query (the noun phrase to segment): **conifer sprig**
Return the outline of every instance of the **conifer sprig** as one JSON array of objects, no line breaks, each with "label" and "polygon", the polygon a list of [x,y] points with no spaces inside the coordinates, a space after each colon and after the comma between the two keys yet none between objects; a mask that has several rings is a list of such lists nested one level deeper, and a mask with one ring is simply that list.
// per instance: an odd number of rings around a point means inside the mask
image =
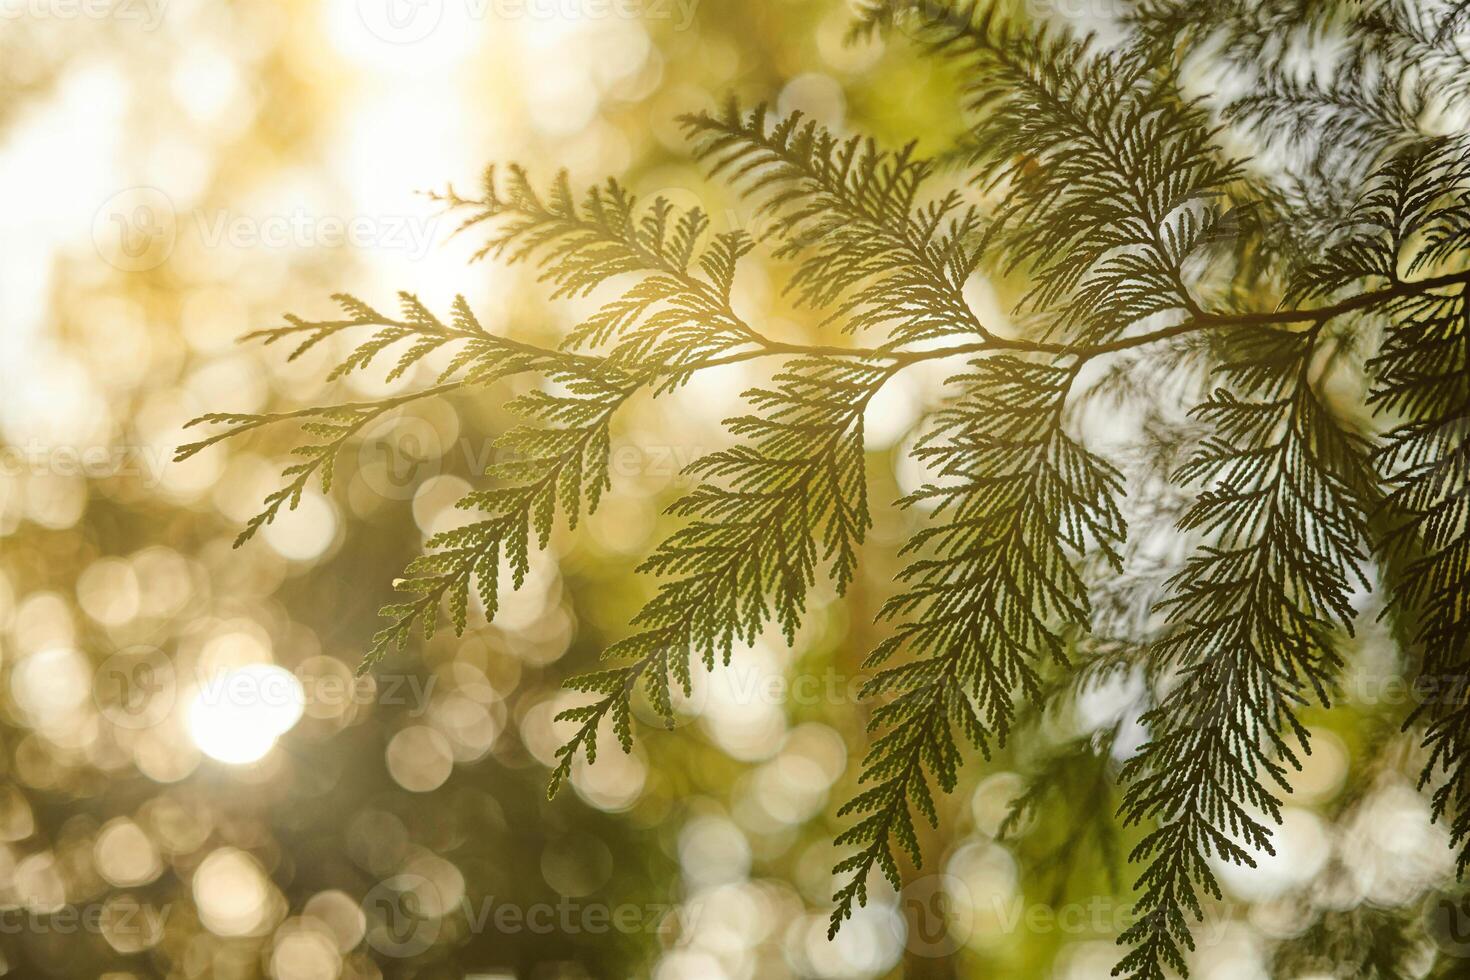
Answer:
[{"label": "conifer sprig", "polygon": [[778,374],[775,387],[745,393],[755,413],[730,420],[726,426],[743,442],[695,461],[688,471],[707,480],[669,509],[689,522],[664,540],[638,570],[670,577],[632,621],[639,631],[610,645],[603,657],[625,662],[613,669],[571,679],[572,688],[602,696],[595,702],[563,711],[557,719],[578,722],[580,728],[559,752],[562,758],[548,791],[553,796],[570,771],[578,749],[594,759],[598,724],[609,715],[624,751],[632,748],[629,701],[640,681],[652,708],[673,722],[673,685],[691,694],[695,660],[711,671],[719,663],[729,664],[736,643],[753,643],[769,621],[777,623],[789,642],[793,640],[822,562],[839,595],[851,580],[858,548],[870,524],[863,457],[863,410],[894,368],[808,358]]},{"label": "conifer sprig", "polygon": [[[1145,717],[1150,742],[1122,768],[1123,820],[1142,825],[1140,908],[1119,973],[1149,980],[1187,969],[1192,924],[1220,889],[1210,865],[1267,851],[1296,754],[1308,747],[1299,707],[1330,700],[1358,590],[1386,585],[1393,611],[1413,624],[1422,669],[1444,695],[1421,709],[1434,814],[1449,817],[1463,872],[1470,858],[1470,549],[1465,426],[1470,423],[1470,209],[1464,109],[1465,3],[1147,0],[1132,4],[1118,45],[1004,17],[989,3],[869,0],[856,33],[906,26],[930,52],[960,65],[968,127],[948,179],[937,162],[759,108],[684,117],[696,158],[750,201],[765,235],[715,230],[704,211],[638,200],[615,180],[577,194],[563,175],[541,192],[518,167],[489,171],[480,197],[441,196],[489,238],[479,255],[535,266],[554,298],[609,295],[552,350],[490,335],[459,300],[446,324],[409,296],[397,318],[345,297],[343,319],[294,320],[259,337],[300,341],[296,353],[368,330],[329,374],[332,381],[391,357],[389,381],[435,364],[436,382],[402,396],[264,415],[207,415],[225,430],[180,449],[181,457],[274,422],[299,422],[309,438],[241,541],[296,502],[314,474],[330,485],[333,460],[368,424],[416,398],[473,391],[517,373],[550,381],[511,403],[528,421],[501,440],[515,454],[462,502],[477,519],[437,537],[409,567],[364,665],[437,628],[441,605],[464,631],[473,593],[493,618],[502,567],[518,586],[561,513],[573,525],[609,487],[608,452],[615,414],[637,391],[670,392],[703,368],[770,356],[785,362],[771,382],[746,393],[750,412],[726,423],[732,444],[690,467],[702,482],[669,509],[680,523],[640,567],[662,580],[602,669],[567,682],[590,699],[557,716],[575,727],[551,778],[552,792],[595,754],[604,725],[630,751],[634,696],[672,719],[675,695],[774,624],[793,641],[814,588],[851,582],[870,521],[864,466],[863,414],[886,381],[920,361],[965,356],[970,365],[914,450],[934,481],[899,503],[924,509],[896,595],[882,608],[891,632],[867,660],[873,738],[847,816],[831,932],[865,902],[874,869],[898,887],[905,858],[919,864],[919,819],[936,823],[970,744],[984,754],[1012,734],[1024,702],[1040,706],[1104,671],[1140,671],[1155,698]],[[1146,405],[1150,434],[1158,460],[1191,457],[1177,474],[1157,462],[1137,485],[1088,444],[1068,405],[1079,376],[1113,353],[1161,364],[1183,350],[1220,380],[1185,423]],[[764,242],[797,300],[855,338],[851,347],[777,341],[735,312],[737,267]],[[980,267],[1027,278],[1012,337],[993,333],[965,301],[966,284]],[[1184,95],[1191,59],[1221,56],[1253,85],[1233,102]],[[1152,534],[1182,511],[1175,533],[1196,539],[1187,558],[1146,566],[1123,521],[1141,512]],[[1333,370],[1357,380],[1387,431],[1377,444],[1344,410]],[[1078,743],[1048,766],[1106,783],[1112,760]],[[1172,479],[1166,506],[1121,508],[1124,491],[1147,494]],[[1148,402],[1159,394],[1137,381],[1111,385],[1122,406]],[[1298,72],[1289,49],[1317,45],[1326,71]],[[1261,156],[1241,162],[1222,151],[1254,140]],[[1377,357],[1353,360],[1381,336]]]},{"label": "conifer sprig", "polygon": [[[988,10],[890,0],[870,6],[868,22],[881,27],[916,13],[930,48],[961,58],[969,69],[970,108],[981,115],[968,147],[981,176],[1000,174],[1006,186],[991,242],[1012,268],[1026,267],[1037,283],[1028,300],[1037,311],[1053,310],[1064,325],[1092,330],[1086,356],[1096,356],[1150,318],[1173,316],[1176,322],[1141,335],[1160,340],[1218,326],[1234,353],[1224,369],[1232,383],[1199,408],[1220,430],[1181,476],[1217,482],[1187,513],[1182,525],[1211,541],[1176,577],[1165,610],[1175,622],[1154,656],[1181,669],[1181,682],[1149,716],[1154,739],[1127,769],[1126,817],[1161,821],[1133,856],[1146,861],[1140,921],[1123,938],[1137,944],[1118,970],[1140,978],[1186,969],[1182,948],[1190,944],[1188,914],[1201,912],[1195,884],[1219,895],[1206,858],[1249,862],[1251,848],[1270,849],[1268,821],[1278,806],[1262,777],[1283,785],[1293,743],[1306,741],[1292,710],[1309,697],[1325,701],[1336,665],[1331,629],[1352,619],[1347,595],[1367,549],[1367,513],[1376,489],[1359,436],[1342,428],[1309,384],[1313,344],[1327,322],[1345,316],[1395,315],[1465,278],[1459,271],[1412,280],[1413,273],[1457,264],[1459,201],[1451,203],[1456,140],[1424,141],[1401,105],[1375,89],[1362,68],[1371,56],[1359,49],[1339,72],[1336,91],[1353,109],[1317,146],[1360,158],[1358,174],[1371,174],[1362,200],[1336,228],[1308,227],[1295,244],[1269,247],[1290,264],[1270,273],[1287,287],[1283,304],[1271,312],[1246,312],[1227,294],[1231,308],[1216,313],[1194,298],[1187,262],[1222,227],[1221,206],[1263,192],[1219,156],[1204,109],[1183,99],[1173,82],[1173,52],[1102,51],[1060,33],[1016,34]],[[1238,225],[1233,259],[1253,263],[1252,239],[1266,243],[1260,226]],[[1266,131],[1264,113],[1239,103],[1235,121]],[[1274,217],[1291,221],[1294,200],[1273,200]],[[850,882],[837,896],[840,913],[862,886]],[[911,790],[925,814],[934,812],[925,785]],[[1408,146],[1375,169],[1376,154]],[[1300,140],[1305,122],[1285,128],[1286,137]],[[1007,229],[1007,214],[1024,217]]]},{"label": "conifer sprig", "polygon": [[297,342],[287,359],[295,360],[319,345],[354,331],[372,330],[367,340],[360,341],[327,372],[329,382],[363,370],[395,346],[399,353],[384,379],[393,383],[438,351],[451,354],[433,386],[372,402],[314,406],[292,411],[262,414],[210,413],[190,421],[187,425],[214,424],[227,427],[199,441],[179,446],[174,459],[183,461],[222,441],[275,423],[292,422],[319,441],[303,443],[290,453],[303,459],[284,468],[285,485],[266,497],[262,511],[251,518],[234,542],[237,548],[278,517],[282,508],[295,509],[313,476],[318,476],[323,493],[331,490],[335,460],[347,443],[389,412],[415,401],[436,397],[526,371],[594,369],[597,363],[490,334],[478,323],[461,295],[454,300],[452,321],[448,325],[435,316],[412,294],[400,293],[402,317],[384,315],[351,295],[340,294],[334,297],[347,316],[338,320],[310,321],[288,314],[285,326],[249,333],[242,340],[259,340],[268,345],[283,341]]},{"label": "conifer sprig", "polygon": [[1391,524],[1380,546],[1389,567],[1403,570],[1392,583],[1392,599],[1397,608],[1414,616],[1421,677],[1430,696],[1420,709],[1426,728],[1424,744],[1431,751],[1421,776],[1421,787],[1442,776],[1432,798],[1435,816],[1447,815],[1461,875],[1470,863],[1470,598],[1470,454],[1470,313],[1464,288],[1451,294],[1419,297],[1406,302],[1402,326],[1390,332],[1377,361],[1380,382],[1370,396],[1379,410],[1402,418],[1379,446],[1375,459],[1387,482],[1386,512]]},{"label": "conifer sprig", "polygon": [[433,535],[426,544],[426,552],[411,562],[394,588],[409,595],[405,600],[385,605],[379,614],[390,621],[375,636],[358,672],[369,669],[393,649],[403,647],[417,625],[427,639],[435,631],[440,605],[447,601],[452,624],[458,634],[467,628],[471,586],[476,585],[486,619],[493,619],[499,605],[499,584],[502,559],[508,564],[514,589],[522,586],[529,571],[532,545],[545,549],[559,509],[574,528],[583,509],[595,510],[603,492],[609,485],[610,424],[614,414],[639,387],[637,379],[609,371],[596,376],[552,372],[550,378],[565,386],[566,395],[535,390],[512,401],[510,407],[537,424],[514,427],[497,440],[497,447],[514,457],[491,465],[484,474],[501,486],[469,492],[455,506],[484,515],[465,525]]},{"label": "conifer sprig", "polygon": [[[829,935],[866,899],[868,873],[876,867],[896,888],[901,885],[895,847],[902,847],[916,864],[922,861],[912,810],[934,824],[939,820],[928,779],[948,793],[955,787],[961,755],[955,731],[987,755],[992,738],[1003,743],[1010,729],[1015,694],[1040,696],[1039,659],[1066,661],[1058,624],[1088,622],[1087,592],[1069,557],[1094,546],[1109,555],[1125,531],[1113,498],[1121,489],[1116,471],[1076,443],[1062,428],[1063,408],[1078,366],[1059,366],[999,356],[974,361],[957,402],[942,411],[916,454],[929,462],[938,479],[900,502],[933,506],[930,520],[904,550],[918,555],[900,575],[905,589],[884,604],[880,617],[897,622],[896,631],[871,654],[864,666],[880,669],[862,690],[865,697],[890,696],[873,712],[869,731],[889,729],[874,741],[863,766],[862,782],[873,783],[838,811],[859,817],[837,840],[859,848],[833,870],[848,879],[836,892]],[[909,659],[889,665],[901,652]]]},{"label": "conifer sprig", "polygon": [[1153,656],[1179,669],[1179,678],[1164,700],[1145,717],[1152,739],[1126,766],[1123,811],[1128,822],[1158,821],[1130,857],[1144,863],[1138,920],[1122,937],[1136,946],[1114,971],[1139,980],[1163,979],[1166,968],[1186,970],[1182,947],[1193,948],[1185,913],[1203,916],[1196,884],[1218,899],[1222,896],[1207,859],[1254,865],[1252,851],[1272,852],[1268,822],[1280,822],[1280,804],[1267,781],[1287,791],[1286,765],[1300,767],[1295,746],[1307,749],[1308,734],[1293,712],[1310,699],[1326,704],[1340,660],[1331,631],[1335,625],[1351,629],[1353,611],[1349,599],[1367,550],[1366,508],[1371,502],[1372,480],[1362,439],[1341,427],[1311,385],[1310,374],[1318,326],[1306,332],[1252,331],[1236,334],[1223,374],[1227,384],[1196,410],[1216,431],[1177,477],[1205,488],[1180,524],[1208,540],[1170,583],[1170,596],[1162,605],[1174,626]]},{"label": "conifer sprig", "polygon": [[[1391,608],[1413,621],[1422,688],[1431,694],[1410,720],[1425,722],[1424,745],[1430,752],[1419,781],[1422,787],[1442,778],[1431,796],[1434,815],[1447,817],[1461,875],[1470,864],[1470,638],[1466,599],[1470,581],[1470,457],[1470,367],[1465,284],[1450,288],[1404,295],[1391,305],[1392,322],[1373,366],[1377,374],[1368,403],[1393,422],[1374,456],[1386,489],[1382,508],[1388,528],[1377,544],[1388,578]],[[1366,199],[1380,218],[1362,232],[1363,250],[1397,257],[1407,245],[1414,247],[1413,270],[1463,264],[1470,251],[1470,165],[1458,140],[1429,140],[1385,162]]]},{"label": "conifer sprig", "polygon": [[749,236],[737,229],[710,235],[710,218],[700,207],[679,210],[661,197],[644,205],[615,179],[575,195],[564,172],[558,175],[546,195],[539,194],[522,168],[510,166],[501,181],[494,166],[486,171],[481,198],[464,198],[451,189],[440,198],[452,209],[469,212],[458,230],[487,225],[493,229],[475,258],[496,257],[509,263],[535,263],[541,271],[540,279],[553,287],[552,298],[584,296],[618,277],[631,276],[632,284],[564,338],[563,348],[599,350],[610,365],[627,370],[655,369],[663,373],[662,387],[676,386],[688,377],[680,368],[696,369],[712,358],[743,348],[770,344],[732,310],[731,297],[738,261],[753,247]]},{"label": "conifer sprig", "polygon": [[1222,202],[1241,170],[1215,146],[1215,130],[1201,106],[1183,97],[1171,72],[1057,30],[1034,31],[1010,23],[992,9],[975,3],[947,7],[922,0],[896,0],[870,8],[869,18],[875,25],[901,17],[920,18],[920,38],[931,50],[960,62],[965,71],[964,105],[973,123],[964,147],[976,182],[1004,185],[1004,192],[986,236],[993,260],[1007,272],[1025,268],[1034,284],[1021,306],[1045,315],[1073,343],[1105,342],[1150,317],[1201,313],[1188,285],[1185,263],[1199,247],[1221,232]]},{"label": "conifer sprig", "polygon": [[963,296],[963,287],[976,267],[982,230],[979,211],[953,190],[925,203],[921,194],[935,173],[934,162],[916,156],[913,142],[894,153],[881,150],[872,139],[859,136],[840,138],[797,113],[772,122],[764,105],[744,112],[732,101],[722,113],[685,116],[682,121],[699,158],[710,164],[711,176],[723,177],[759,202],[755,216],[768,221],[768,235],[778,243],[775,255],[798,262],[787,286],[806,305],[832,308],[827,320],[852,333],[883,332],[888,336],[882,348],[956,334],[991,337]]}]

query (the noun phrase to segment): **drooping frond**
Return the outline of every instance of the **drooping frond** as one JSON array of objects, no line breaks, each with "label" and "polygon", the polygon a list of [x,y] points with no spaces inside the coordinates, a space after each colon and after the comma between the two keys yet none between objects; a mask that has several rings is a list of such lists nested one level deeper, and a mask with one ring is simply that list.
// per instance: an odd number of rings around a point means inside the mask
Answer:
[{"label": "drooping frond", "polygon": [[1368,282],[1403,286],[1404,277],[1435,270],[1470,243],[1470,209],[1452,196],[1464,191],[1470,170],[1462,154],[1463,144],[1455,140],[1434,140],[1410,145],[1382,161],[1364,183],[1359,197],[1335,234],[1323,242],[1318,256],[1292,271],[1287,301],[1332,297],[1344,289]]},{"label": "drooping frond", "polygon": [[1393,69],[1400,69],[1434,102],[1450,106],[1463,106],[1470,95],[1466,74],[1470,69],[1470,51],[1465,47],[1470,35],[1470,6],[1463,0],[1376,0],[1365,4],[1353,25],[1353,36],[1361,48],[1382,58]]},{"label": "drooping frond", "polygon": [[603,351],[601,358],[578,352],[548,376],[567,390],[563,396],[537,392],[513,404],[536,425],[520,427],[501,438],[499,445],[522,458],[495,466],[487,475],[507,485],[467,495],[459,504],[486,516],[430,539],[428,552],[410,564],[397,587],[411,596],[380,611],[390,622],[376,634],[364,668],[407,642],[416,623],[431,636],[439,604],[447,598],[456,631],[466,628],[469,589],[476,581],[487,616],[495,615],[498,563],[508,557],[515,586],[519,588],[528,569],[531,530],[544,548],[560,505],[574,526],[583,501],[592,510],[608,482],[609,425],[616,410],[644,385],[661,394],[682,384],[694,369],[775,346],[740,319],[730,306],[737,263],[751,245],[740,231],[709,235],[709,219],[698,207],[680,212],[660,198],[643,207],[614,180],[588,190],[579,201],[561,174],[543,199],[520,168],[512,167],[502,189],[493,168],[486,174],[482,199],[468,199],[451,192],[444,198],[452,207],[471,211],[460,229],[487,225],[492,231],[480,255],[496,255],[511,263],[536,262],[557,296],[588,294],[606,282],[631,278],[631,284],[566,336],[565,349]]},{"label": "drooping frond", "polygon": [[564,395],[538,390],[514,399],[508,406],[534,423],[512,429],[497,440],[497,446],[515,457],[491,465],[484,475],[502,485],[466,494],[455,506],[484,515],[465,525],[433,535],[426,544],[427,551],[411,561],[394,587],[409,597],[383,606],[379,613],[390,622],[376,633],[359,670],[367,670],[395,648],[402,648],[417,629],[427,638],[435,632],[440,605],[446,601],[456,633],[467,627],[470,590],[475,585],[487,619],[493,619],[497,608],[501,559],[508,561],[514,587],[520,588],[528,572],[533,541],[544,549],[560,509],[574,528],[583,507],[595,511],[603,490],[610,486],[609,459],[611,416],[638,388],[638,380],[610,369],[596,376],[552,372],[550,378],[565,385]]},{"label": "drooping frond", "polygon": [[1115,971],[1137,980],[1163,980],[1166,968],[1185,971],[1183,947],[1194,948],[1186,913],[1203,916],[1198,889],[1222,897],[1208,858],[1253,865],[1252,851],[1271,851],[1269,823],[1280,821],[1280,804],[1270,783],[1286,791],[1286,765],[1298,765],[1294,745],[1307,745],[1307,733],[1293,712],[1311,699],[1326,703],[1340,659],[1330,633],[1354,618],[1349,598],[1361,576],[1373,482],[1361,439],[1341,426],[1310,383],[1316,328],[1298,332],[1247,328],[1232,337],[1234,351],[1223,372],[1227,383],[1197,410],[1216,430],[1178,477],[1204,488],[1180,525],[1206,540],[1171,582],[1171,595],[1162,606],[1173,626],[1154,654],[1179,670],[1174,688],[1145,718],[1152,740],[1126,765],[1123,813],[1128,822],[1158,821],[1131,856],[1144,863],[1137,921],[1122,938],[1134,946]]},{"label": "drooping frond", "polygon": [[1310,76],[1304,81],[1291,76],[1271,80],[1256,91],[1231,102],[1226,111],[1232,121],[1277,138],[1302,158],[1319,161],[1319,166],[1342,170],[1341,162],[1371,160],[1392,144],[1418,134],[1418,119],[1424,108],[1426,93],[1420,88],[1401,89],[1401,77],[1366,71],[1360,63],[1347,59],[1326,82]]},{"label": "drooping frond", "polygon": [[1331,909],[1319,913],[1306,930],[1278,944],[1271,957],[1272,975],[1302,977],[1311,975],[1350,977],[1360,980],[1410,980],[1421,975],[1413,966],[1423,947],[1424,938],[1419,916],[1403,908],[1383,908],[1367,902],[1344,910]]},{"label": "drooping frond", "polygon": [[1470,305],[1463,288],[1444,295],[1426,295],[1403,301],[1377,360],[1378,381],[1370,396],[1376,407],[1400,420],[1387,434],[1376,456],[1389,488],[1385,508],[1391,525],[1381,545],[1390,571],[1391,598],[1397,609],[1413,615],[1422,681],[1431,695],[1421,708],[1429,757],[1421,777],[1421,785],[1443,777],[1433,794],[1434,816],[1449,816],[1452,842],[1459,848],[1458,865],[1461,874],[1470,863],[1470,687],[1465,678],[1470,677],[1470,322]]},{"label": "drooping frond", "polygon": [[[1118,733],[1117,723],[1096,734],[1075,738],[1045,754],[1024,777],[1023,790],[1013,799],[1000,828],[1000,838],[1019,841],[1014,845],[1025,859],[1028,871],[1038,876],[1053,876],[1051,894],[1054,905],[1061,902],[1069,879],[1084,863],[1084,852],[1089,848],[1096,851],[1103,870],[1115,890],[1119,887],[1118,872],[1122,848],[1115,815],[1116,762],[1112,756]],[[1062,829],[1045,840],[1026,839],[1026,824],[1043,821],[1046,814],[1056,807],[1064,807],[1075,815]]]},{"label": "drooping frond", "polygon": [[599,722],[610,716],[625,751],[632,746],[627,704],[639,682],[656,711],[672,719],[672,685],[691,692],[694,661],[712,670],[718,662],[728,663],[736,642],[752,643],[769,622],[777,623],[790,642],[800,624],[807,596],[823,563],[839,594],[851,580],[858,548],[869,526],[863,455],[863,410],[892,369],[860,363],[806,358],[777,375],[775,387],[746,392],[754,413],[726,422],[740,444],[702,457],[688,471],[707,480],[670,507],[670,513],[689,521],[661,543],[639,569],[668,578],[633,620],[638,631],[608,647],[604,658],[625,664],[568,682],[573,689],[601,695],[598,701],[566,710],[558,717],[580,723],[577,733],[557,751],[562,761],[553,775],[549,792],[553,795],[568,774],[579,749],[594,757]]},{"label": "drooping frond", "polygon": [[1041,692],[1040,660],[1066,661],[1059,626],[1088,623],[1087,590],[1070,557],[1093,547],[1110,554],[1124,530],[1113,496],[1120,490],[1118,474],[1064,432],[1061,412],[1076,369],[1002,356],[975,361],[958,402],[941,412],[917,455],[928,462],[939,478],[902,502],[933,507],[930,521],[905,550],[923,553],[902,572],[903,590],[884,605],[881,616],[897,622],[896,631],[869,656],[866,666],[883,668],[864,686],[864,696],[891,698],[874,711],[869,728],[886,731],[874,741],[864,765],[862,782],[873,783],[839,811],[859,818],[837,840],[860,848],[834,869],[849,879],[837,892],[829,930],[834,933],[856,904],[865,903],[867,874],[876,867],[898,887],[897,845],[921,861],[911,810],[937,821],[929,779],[948,792],[955,786],[961,756],[954,731],[986,752],[993,737],[1003,742],[1010,729],[1016,691],[1033,698]]}]

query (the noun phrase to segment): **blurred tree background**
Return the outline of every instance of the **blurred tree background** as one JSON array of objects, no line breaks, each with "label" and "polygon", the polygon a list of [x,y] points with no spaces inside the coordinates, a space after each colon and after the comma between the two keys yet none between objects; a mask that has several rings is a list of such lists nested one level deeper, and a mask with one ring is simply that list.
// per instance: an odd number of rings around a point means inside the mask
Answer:
[{"label": "blurred tree background", "polygon": [[[578,185],[618,173],[639,193],[705,203],[718,225],[760,231],[747,204],[710,189],[688,157],[674,117],[737,95],[934,152],[960,130],[948,71],[895,40],[844,44],[851,11],[833,0],[430,0],[24,1],[0,11],[0,182],[6,189],[0,291],[0,716],[0,966],[12,976],[361,978],[382,977],[1106,977],[1130,894],[1109,772],[1139,740],[1133,720],[1142,682],[1125,658],[1063,718],[1035,718],[1026,738],[966,774],[926,852],[942,856],[900,898],[883,888],[832,943],[826,937],[837,804],[851,789],[865,741],[860,664],[912,518],[884,506],[850,596],[819,603],[791,650],[775,635],[698,685],[672,732],[650,726],[630,757],[610,749],[553,802],[544,797],[564,676],[589,667],[647,595],[651,583],[628,573],[656,539],[686,463],[725,440],[719,425],[762,369],[738,364],[703,376],[668,409],[620,415],[611,494],[575,535],[562,530],[493,624],[437,636],[358,681],[352,675],[397,575],[490,460],[520,380],[394,416],[341,459],[331,496],[309,490],[298,509],[237,551],[231,541],[276,483],[288,442],[271,433],[173,465],[185,421],[205,411],[272,411],[392,393],[368,374],[320,386],[327,349],[287,363],[283,351],[234,341],[290,312],[326,318],[338,290],[390,309],[403,289],[441,313],[460,292],[491,331],[532,340],[555,339],[588,307],[548,305],[532,271],[468,262],[479,243],[416,191],[473,184],[486,162],[517,160],[544,181],[564,166]],[[1278,856],[1252,872],[1225,868],[1232,904],[1203,935],[1199,977],[1334,976],[1321,951],[1392,933],[1429,969],[1464,937],[1454,926],[1426,937],[1419,912],[1453,861],[1402,766],[1401,699],[1375,685],[1396,657],[1382,626],[1353,641],[1362,698],[1315,720],[1318,747],[1290,805]],[[913,371],[889,387],[868,412],[874,500],[890,500],[917,482],[891,455],[937,396],[941,376]],[[824,328],[782,298],[776,277],[755,273],[738,282],[737,304],[777,335],[816,342]],[[1001,834],[1008,806],[1037,771],[1050,777],[1013,835]],[[1004,285],[975,285],[976,308],[995,310]]]}]

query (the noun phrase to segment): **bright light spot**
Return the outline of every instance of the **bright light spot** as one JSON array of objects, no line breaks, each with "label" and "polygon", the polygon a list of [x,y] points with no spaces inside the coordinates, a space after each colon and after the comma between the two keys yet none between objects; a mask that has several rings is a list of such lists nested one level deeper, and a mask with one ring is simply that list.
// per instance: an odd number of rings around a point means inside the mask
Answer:
[{"label": "bright light spot", "polygon": [[274,521],[264,527],[262,534],[267,544],[280,555],[288,560],[305,561],[316,559],[327,550],[336,535],[337,521],[333,507],[319,492],[306,491],[296,507],[282,510]]},{"label": "bright light spot", "polygon": [[142,885],[156,878],[162,872],[158,854],[151,840],[137,823],[127,818],[118,818],[109,822],[101,831],[94,845],[94,862],[102,876],[117,887],[128,887]]},{"label": "bright light spot", "polygon": [[341,957],[330,936],[308,928],[296,928],[278,935],[271,960],[272,974],[278,980],[335,980],[340,974],[342,965]]},{"label": "bright light spot", "polygon": [[820,73],[807,73],[798,76],[790,81],[781,92],[778,101],[779,111],[783,116],[799,110],[827,127],[841,128],[845,113],[845,97],[841,85],[833,77]]},{"label": "bright light spot", "polygon": [[873,396],[864,413],[864,447],[869,451],[880,451],[893,447],[919,420],[923,407],[922,393],[908,375],[900,375],[884,386]]},{"label": "bright light spot", "polygon": [[192,882],[195,901],[201,920],[210,931],[221,936],[243,936],[255,934],[264,924],[268,914],[271,896],[269,883],[254,858],[245,852],[231,847],[222,847],[206,857],[195,872]]},{"label": "bright light spot", "polygon": [[269,752],[278,738],[295,724],[304,710],[304,689],[294,675],[277,665],[255,664],[218,674],[199,689],[188,711],[188,730],[196,745],[211,758],[231,764],[248,764],[259,760]]},{"label": "bright light spot", "polygon": [[1305,808],[1289,806],[1282,809],[1281,824],[1273,833],[1274,853],[1252,849],[1253,867],[1215,860],[1211,861],[1227,890],[1250,902],[1267,902],[1304,887],[1316,876],[1331,855],[1332,845],[1327,827],[1319,816]]},{"label": "bright light spot", "polygon": [[80,654],[71,649],[55,648],[35,653],[20,662],[11,673],[11,695],[37,728],[50,729],[62,726],[73,718],[87,700],[90,681],[88,666]]},{"label": "bright light spot", "polygon": [[399,731],[390,741],[385,753],[388,770],[396,782],[411,792],[428,792],[436,789],[448,779],[452,772],[453,760],[452,748],[446,738],[437,731],[426,726],[412,726]]},{"label": "bright light spot", "polygon": [[493,5],[449,2],[442,0],[331,0],[321,7],[326,20],[326,34],[332,47],[359,67],[378,75],[399,78],[433,74],[436,70],[447,75],[455,64],[470,56],[486,32],[496,28]]},{"label": "bright light spot", "polygon": [[681,831],[678,842],[679,859],[686,880],[696,886],[742,881],[749,875],[751,852],[748,840],[739,827],[724,818],[715,816],[703,816],[691,820]]}]

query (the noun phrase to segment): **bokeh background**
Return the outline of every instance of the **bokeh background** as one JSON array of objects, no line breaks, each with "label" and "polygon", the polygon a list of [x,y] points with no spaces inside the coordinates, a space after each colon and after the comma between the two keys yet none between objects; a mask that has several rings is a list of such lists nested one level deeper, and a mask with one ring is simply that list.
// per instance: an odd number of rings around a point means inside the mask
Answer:
[{"label": "bokeh background", "polygon": [[[352,676],[395,577],[493,457],[508,398],[532,379],[398,415],[343,456],[332,494],[309,491],[298,508],[238,550],[231,541],[277,483],[291,433],[267,433],[172,464],[187,420],[206,411],[256,412],[391,394],[378,371],[325,387],[326,349],[288,364],[281,351],[235,341],[292,313],[326,319],[340,290],[389,310],[402,289],[443,313],[459,292],[491,329],[552,342],[588,307],[548,304],[531,271],[468,261],[479,243],[419,191],[474,185],[487,162],[519,161],[544,181],[564,166],[578,185],[621,174],[637,192],[705,203],[719,225],[752,228],[749,208],[706,182],[688,158],[674,117],[735,95],[809,113],[831,126],[940,150],[958,129],[951,77],[897,40],[844,45],[850,9],[827,0],[0,0],[0,863],[0,972],[16,976],[359,978],[398,977],[1106,977],[1129,891],[1058,832],[997,840],[1020,771],[1052,745],[1117,727],[1126,754],[1141,682],[1127,674],[1070,718],[1049,720],[1029,742],[968,770],[926,852],[937,856],[901,897],[875,881],[872,903],[831,943],[825,937],[837,806],[852,789],[865,740],[860,664],[910,520],[884,505],[916,481],[898,451],[939,391],[941,375],[903,375],[869,411],[877,526],[861,578],[843,603],[819,593],[794,649],[773,636],[697,687],[673,732],[646,726],[632,755],[608,751],[551,803],[544,792],[567,675],[589,668],[652,587],[630,571],[662,532],[660,512],[686,485],[681,466],[724,441],[720,424],[762,369],[734,365],[620,417],[612,494],[574,534],[561,531],[495,621],[413,647],[362,681]],[[1415,906],[1451,859],[1412,785],[1388,762],[1349,778],[1349,759],[1384,760],[1396,744],[1373,719],[1395,707],[1381,690],[1356,715],[1324,718],[1275,860],[1226,877],[1238,906],[1201,943],[1201,977],[1272,976],[1270,943],[1340,913]],[[755,257],[739,283],[738,305],[777,335],[814,335]],[[1093,797],[1046,800],[1042,820],[1112,811],[1106,785]],[[1367,680],[1393,673],[1383,636],[1360,639]],[[1066,854],[1064,880],[1033,873],[1027,848]],[[995,291],[977,284],[974,301],[994,315]]]}]

